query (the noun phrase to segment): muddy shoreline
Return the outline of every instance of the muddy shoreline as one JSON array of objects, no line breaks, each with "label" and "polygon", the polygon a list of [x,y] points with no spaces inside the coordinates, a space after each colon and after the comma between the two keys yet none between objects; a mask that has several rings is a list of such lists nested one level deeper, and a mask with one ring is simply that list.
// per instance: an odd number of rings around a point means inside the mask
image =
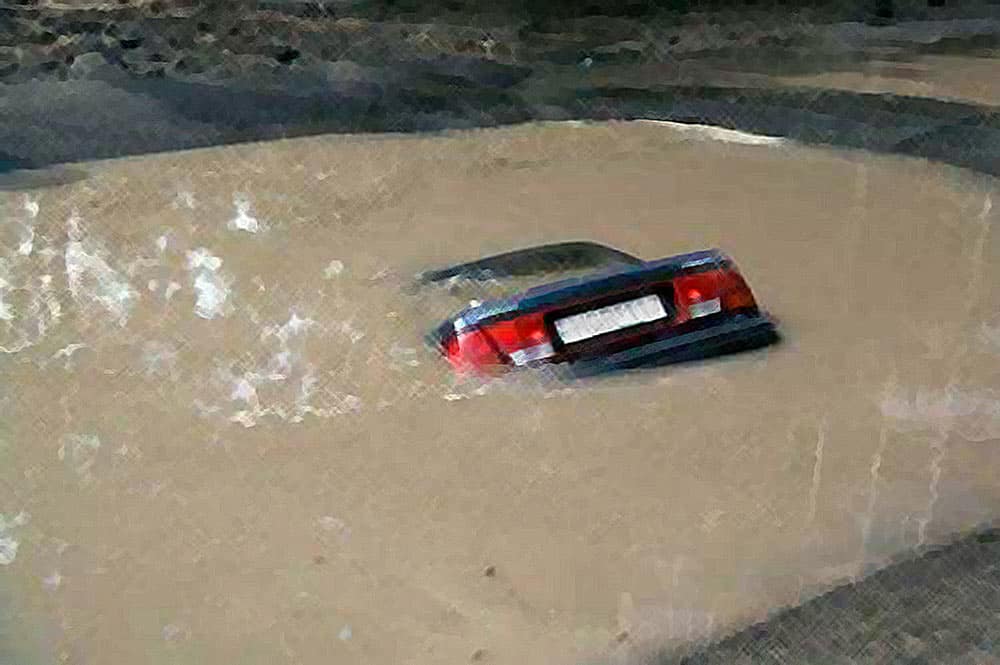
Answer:
[{"label": "muddy shoreline", "polygon": [[956,665],[992,664],[999,661],[1000,647],[1000,530],[985,528],[951,543],[888,566],[858,582],[847,584],[796,607],[778,612],[771,618],[708,646],[645,658],[652,665],[738,665],[742,663],[952,663]]},{"label": "muddy shoreline", "polygon": [[[8,7],[0,16],[0,97],[0,169],[8,171],[126,155],[323,133],[421,132],[505,125],[535,120],[652,118],[709,124],[819,143],[940,160],[993,175],[1000,173],[1000,116],[992,105],[1000,103],[988,82],[997,76],[986,57],[1000,46],[1000,13],[985,5],[952,20],[901,21],[885,28],[854,22],[809,23],[809,14],[751,22],[733,15],[681,14],[646,22],[615,17],[564,20],[553,26],[533,27],[495,15],[479,26],[474,16],[456,15],[449,21],[405,14],[382,21],[342,14],[304,17],[243,4],[161,3],[155,12],[147,5],[95,9],[25,5]],[[956,75],[955,56],[986,63],[969,76]]]}]

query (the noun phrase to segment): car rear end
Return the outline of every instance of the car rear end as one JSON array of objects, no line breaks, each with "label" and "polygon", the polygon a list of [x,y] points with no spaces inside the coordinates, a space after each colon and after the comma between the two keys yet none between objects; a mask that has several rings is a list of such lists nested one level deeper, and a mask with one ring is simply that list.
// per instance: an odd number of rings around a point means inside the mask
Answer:
[{"label": "car rear end", "polygon": [[532,289],[518,295],[468,308],[436,330],[432,339],[455,369],[464,372],[492,372],[544,363],[566,363],[573,375],[585,375],[655,363],[685,360],[768,343],[777,339],[773,323],[759,310],[755,297],[733,261],[717,249],[630,266]]}]

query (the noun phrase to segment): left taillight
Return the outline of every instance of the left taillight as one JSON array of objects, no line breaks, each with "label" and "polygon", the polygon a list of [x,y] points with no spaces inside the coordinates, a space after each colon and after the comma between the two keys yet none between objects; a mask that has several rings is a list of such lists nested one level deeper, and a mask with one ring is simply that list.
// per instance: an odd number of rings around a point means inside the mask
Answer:
[{"label": "left taillight", "polygon": [[524,365],[551,357],[554,351],[542,313],[533,313],[506,320],[497,321],[485,327],[484,331],[496,344],[500,353],[507,358],[515,365]]},{"label": "left taillight", "polygon": [[440,336],[439,346],[450,363],[457,369],[465,371],[480,371],[501,368],[506,365],[525,365],[549,358],[555,354],[542,314],[527,314],[522,316],[498,321],[457,331],[452,327],[450,333]]},{"label": "left taillight", "polygon": [[486,368],[504,364],[493,342],[478,329],[473,328],[457,330],[450,320],[438,328],[432,336],[434,342],[446,359],[459,372],[475,372]]}]

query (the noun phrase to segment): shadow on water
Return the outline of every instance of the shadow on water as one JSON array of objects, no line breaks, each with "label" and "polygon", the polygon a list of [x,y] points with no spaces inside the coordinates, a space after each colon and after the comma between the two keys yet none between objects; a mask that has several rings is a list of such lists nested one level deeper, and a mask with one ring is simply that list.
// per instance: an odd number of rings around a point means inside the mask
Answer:
[{"label": "shadow on water", "polygon": [[56,166],[40,169],[21,167],[5,168],[0,164],[0,191],[22,191],[70,184],[87,178],[87,172],[82,169]]},{"label": "shadow on water", "polygon": [[571,364],[564,368],[553,368],[549,371],[553,376],[567,383],[588,384],[594,385],[606,382],[617,382],[623,377],[662,377],[663,368],[696,368],[710,362],[715,365],[722,363],[763,358],[776,347],[781,347],[783,340],[781,332],[775,329],[769,329],[758,333],[714,343],[693,343],[668,353],[614,366],[599,366],[578,371]]},{"label": "shadow on water", "polygon": [[25,168],[26,164],[25,161],[8,154],[0,152],[0,175],[2,175],[15,170]]}]

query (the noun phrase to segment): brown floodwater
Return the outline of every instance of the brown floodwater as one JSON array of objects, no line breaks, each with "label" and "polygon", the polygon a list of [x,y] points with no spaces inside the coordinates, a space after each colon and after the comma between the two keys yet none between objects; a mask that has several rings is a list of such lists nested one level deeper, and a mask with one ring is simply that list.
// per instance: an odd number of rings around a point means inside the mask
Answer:
[{"label": "brown floodwater", "polygon": [[[927,161],[811,147],[637,122],[540,124],[430,136],[329,136],[164,154],[80,165],[87,177],[63,185],[0,193],[0,590],[24,649],[45,663],[442,663],[575,663],[594,657],[629,657],[651,645],[719,635],[923,544],[932,543],[1000,515],[1000,236],[996,181]],[[734,256],[762,304],[780,320],[784,343],[760,351],[571,385],[531,372],[485,382],[457,379],[421,338],[428,328],[463,304],[466,293],[409,289],[417,271],[518,247],[571,239],[596,240],[648,259],[716,246]]]}]

